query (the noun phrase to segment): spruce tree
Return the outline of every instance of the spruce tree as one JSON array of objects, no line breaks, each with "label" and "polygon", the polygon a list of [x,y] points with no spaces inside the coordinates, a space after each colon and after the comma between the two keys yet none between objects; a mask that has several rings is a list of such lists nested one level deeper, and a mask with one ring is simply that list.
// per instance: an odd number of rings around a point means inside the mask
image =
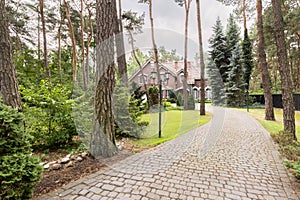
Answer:
[{"label": "spruce tree", "polygon": [[212,101],[213,105],[223,105],[225,102],[225,96],[224,91],[225,91],[224,87],[224,83],[222,79],[222,77],[218,68],[216,67],[215,62],[214,63],[211,59],[207,66],[208,81],[210,86],[212,90]]},{"label": "spruce tree", "polygon": [[250,38],[249,39],[247,28],[244,33],[244,39],[242,43],[242,61],[243,61],[242,65],[244,74],[243,73],[243,78],[245,85],[246,90],[249,90],[249,84],[251,76],[253,65],[252,48],[252,46]]},{"label": "spruce tree", "polygon": [[239,30],[238,25],[235,21],[234,17],[231,13],[230,16],[228,20],[228,23],[226,31],[226,38],[227,52],[226,52],[229,59],[231,59],[232,55],[235,50],[236,46],[240,41],[240,34]]},{"label": "spruce tree", "polygon": [[209,52],[210,57],[213,63],[220,73],[222,78],[222,80],[225,84],[227,78],[228,66],[229,62],[226,43],[226,37],[224,36],[223,29],[220,18],[218,16],[216,23],[213,28],[213,34],[211,38],[209,40],[209,46],[211,50]]},{"label": "spruce tree", "polygon": [[242,98],[242,88],[244,84],[243,85],[242,74],[242,65],[241,58],[240,53],[241,55],[239,44],[237,44],[234,50],[233,50],[231,58],[229,67],[230,71],[228,73],[228,78],[226,84],[226,89],[227,105],[232,106],[239,106],[241,102]]}]

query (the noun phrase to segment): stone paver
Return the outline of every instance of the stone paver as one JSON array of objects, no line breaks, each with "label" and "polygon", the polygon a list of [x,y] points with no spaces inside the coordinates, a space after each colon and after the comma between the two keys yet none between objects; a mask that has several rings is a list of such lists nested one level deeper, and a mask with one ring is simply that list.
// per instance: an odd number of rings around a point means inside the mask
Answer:
[{"label": "stone paver", "polygon": [[214,116],[211,122],[180,137],[154,148],[132,156],[111,166],[106,171],[101,171],[65,186],[57,191],[40,197],[40,199],[163,199],[269,199],[300,199],[300,189],[293,178],[287,172],[280,159],[279,154],[269,135],[256,120],[243,113],[231,109],[211,108]]}]

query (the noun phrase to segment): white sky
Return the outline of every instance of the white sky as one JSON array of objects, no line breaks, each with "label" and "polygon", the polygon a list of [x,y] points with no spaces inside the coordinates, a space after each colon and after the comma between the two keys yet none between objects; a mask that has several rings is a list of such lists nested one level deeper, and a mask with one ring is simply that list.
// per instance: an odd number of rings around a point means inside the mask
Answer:
[{"label": "white sky", "polygon": [[[184,8],[177,5],[174,0],[153,0],[153,14],[155,30],[155,34],[157,46],[164,46],[167,50],[176,49],[178,54],[183,56],[184,34],[185,11]],[[231,13],[233,9],[231,7],[227,7],[215,0],[200,0],[201,11],[202,31],[204,51],[208,51],[208,40],[212,34],[212,28],[215,23],[218,16],[219,16],[225,29],[230,12]],[[142,50],[149,51],[152,46],[150,33],[150,22],[149,18],[148,5],[137,3],[139,0],[122,0],[123,11],[131,10],[141,14],[145,11],[145,22],[143,34],[136,36],[136,46]],[[198,51],[198,35],[196,13],[196,5],[195,0],[192,0],[189,18],[189,51],[188,49],[189,60],[193,61],[195,55]],[[127,51],[131,50],[127,47],[126,47]],[[125,41],[126,45],[129,42]]]}]

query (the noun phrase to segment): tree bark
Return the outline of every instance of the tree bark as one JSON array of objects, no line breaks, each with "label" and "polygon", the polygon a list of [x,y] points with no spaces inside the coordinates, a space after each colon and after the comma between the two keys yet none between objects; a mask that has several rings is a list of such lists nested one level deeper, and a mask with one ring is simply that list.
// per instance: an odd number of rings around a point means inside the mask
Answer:
[{"label": "tree bark", "polygon": [[51,82],[51,72],[48,65],[48,61],[47,46],[46,28],[45,25],[44,8],[44,0],[40,0],[40,10],[42,26],[43,36],[44,55],[44,66],[46,71],[46,75],[50,82]]},{"label": "tree bark", "polygon": [[258,56],[261,75],[262,84],[264,92],[265,104],[265,119],[268,120],[275,120],[273,105],[273,101],[271,89],[271,82],[266,59],[265,46],[264,36],[263,29],[262,5],[262,0],[256,0],[257,18],[258,41]]},{"label": "tree bark", "polygon": [[[142,65],[137,55],[136,54],[135,48],[134,45],[134,40],[132,32],[129,30],[128,30],[130,37],[130,41],[132,50],[132,54],[138,65],[141,72],[142,77],[144,77],[144,75]],[[150,105],[149,96],[149,92],[147,86],[147,85],[144,78],[142,79],[143,83],[145,92],[146,90],[146,95],[148,102],[148,108],[149,108],[153,105]]]},{"label": "tree bark", "polygon": [[199,0],[196,0],[197,17],[198,27],[198,32],[199,46],[200,64],[201,76],[200,97],[201,95],[200,104],[200,115],[205,115],[205,67],[203,51],[202,33],[201,22],[201,15],[200,4]]},{"label": "tree bark", "polygon": [[82,69],[83,83],[83,89],[86,90],[87,88],[87,83],[86,79],[87,79],[86,75],[85,62],[85,52],[84,35],[84,20],[83,11],[84,7],[83,0],[80,0],[80,19],[81,27],[80,31],[81,35],[81,65]]},{"label": "tree bark", "polygon": [[63,20],[62,13],[62,11],[61,6],[62,8],[61,0],[59,2],[59,7],[60,19],[58,31],[58,63],[59,75],[61,85],[62,83],[62,75],[61,60],[61,32]]},{"label": "tree bark", "polygon": [[86,4],[88,12],[89,26],[90,31],[89,31],[86,47],[86,62],[85,66],[86,70],[86,79],[87,85],[89,85],[90,79],[90,74],[89,59],[89,55],[90,45],[94,36],[93,26],[92,13],[90,8],[91,7]]},{"label": "tree bark", "polygon": [[184,0],[185,14],[185,24],[184,47],[184,74],[183,87],[184,105],[184,109],[187,110],[188,108],[188,94],[187,90],[188,84],[187,86],[188,74],[187,68],[188,63],[187,59],[188,43],[188,28],[189,16],[189,12],[190,8],[191,0]]},{"label": "tree bark", "polygon": [[37,11],[36,9],[38,16],[38,26],[37,24],[38,28],[37,26],[38,30],[38,50],[37,48],[38,54],[38,60],[40,63],[41,57],[41,46],[40,31],[40,17],[39,4],[37,7]]},{"label": "tree bark", "polygon": [[243,14],[243,22],[244,32],[247,28],[247,24],[246,11],[246,0],[243,0],[243,6],[242,10]]},{"label": "tree bark", "polygon": [[97,30],[96,37],[97,59],[97,82],[95,98],[95,106],[94,129],[91,138],[91,154],[95,157],[109,157],[115,154],[117,151],[115,144],[115,131],[113,105],[113,93],[115,85],[115,77],[114,54],[114,43],[115,19],[114,15],[116,11],[116,2],[109,0],[96,0],[96,24]]},{"label": "tree bark", "polygon": [[73,62],[73,82],[76,83],[77,83],[77,64],[76,47],[76,42],[73,27],[70,16],[70,9],[68,3],[64,0],[64,5],[66,9],[66,15],[68,23],[68,26],[70,34],[72,45]]},{"label": "tree bark", "polygon": [[22,107],[20,95],[18,88],[18,83],[16,75],[16,72],[13,60],[13,55],[9,32],[9,27],[8,20],[6,12],[5,4],[5,0],[0,0],[0,56],[0,95],[4,104],[16,109],[22,112]]},{"label": "tree bark", "polygon": [[[158,63],[158,51],[157,46],[155,41],[154,28],[153,13],[152,9],[153,10],[152,0],[149,0],[149,11],[151,27],[151,32],[152,42],[154,54],[154,64],[157,71],[157,84],[159,84],[161,79],[160,75],[160,71]],[[161,96],[162,95],[159,95],[159,99]]]},{"label": "tree bark", "polygon": [[128,81],[127,68],[125,51],[124,42],[123,30],[122,23],[122,16],[121,18],[122,13],[121,0],[119,0],[119,18],[116,12],[116,15],[115,13],[116,23],[116,28],[115,32],[116,36],[117,56],[118,70],[118,74],[121,81],[120,82],[126,86],[128,85]]},{"label": "tree bark", "polygon": [[282,1],[280,0],[272,0],[272,5],[274,21],[274,28],[277,51],[277,55],[279,64],[279,70],[281,79],[282,89],[283,114],[284,122],[284,130],[292,135],[296,141],[295,120],[295,112],[293,96],[292,83],[292,77],[288,61],[284,31],[284,23],[281,9],[281,5]]}]

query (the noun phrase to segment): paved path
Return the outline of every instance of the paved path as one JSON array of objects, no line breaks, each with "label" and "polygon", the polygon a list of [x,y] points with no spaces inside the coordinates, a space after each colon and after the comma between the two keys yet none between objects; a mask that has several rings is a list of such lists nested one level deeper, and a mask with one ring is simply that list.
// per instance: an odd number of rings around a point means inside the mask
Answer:
[{"label": "paved path", "polygon": [[74,182],[57,191],[42,197],[39,199],[76,199],[80,200],[91,199],[146,199],[253,199],[300,199],[300,189],[293,185],[294,181],[287,173],[280,159],[279,154],[269,135],[258,122],[244,113],[230,109],[214,108],[214,116],[211,122],[182,136],[152,149],[132,156],[111,166],[107,170],[98,172],[92,175]]}]

